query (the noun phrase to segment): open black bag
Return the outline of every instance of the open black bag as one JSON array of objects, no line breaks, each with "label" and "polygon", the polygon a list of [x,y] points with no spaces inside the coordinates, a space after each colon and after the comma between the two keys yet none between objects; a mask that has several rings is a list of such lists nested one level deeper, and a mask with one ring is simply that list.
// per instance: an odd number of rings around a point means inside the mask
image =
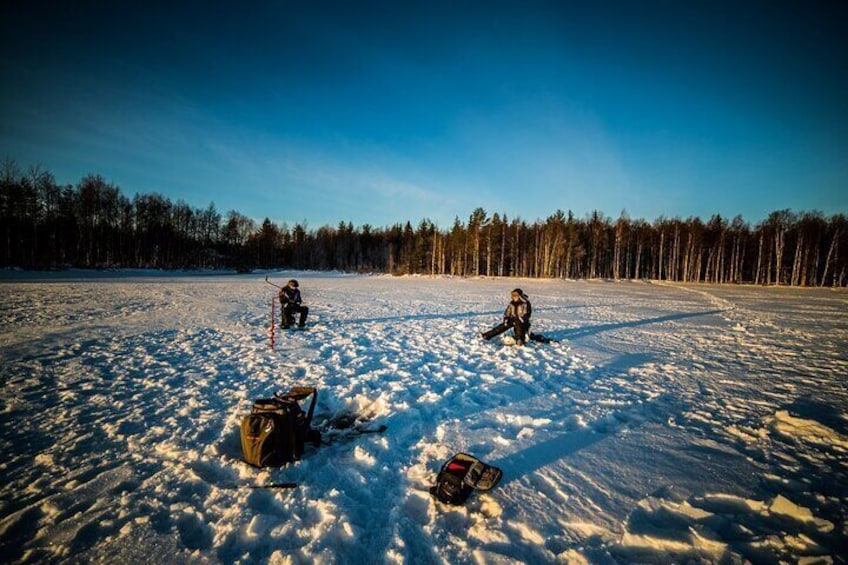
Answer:
[{"label": "open black bag", "polygon": [[495,487],[502,477],[502,471],[498,468],[484,463],[475,457],[465,453],[458,453],[443,464],[436,479],[436,484],[430,489],[430,493],[441,502],[452,505],[462,505],[474,490],[487,491]]}]

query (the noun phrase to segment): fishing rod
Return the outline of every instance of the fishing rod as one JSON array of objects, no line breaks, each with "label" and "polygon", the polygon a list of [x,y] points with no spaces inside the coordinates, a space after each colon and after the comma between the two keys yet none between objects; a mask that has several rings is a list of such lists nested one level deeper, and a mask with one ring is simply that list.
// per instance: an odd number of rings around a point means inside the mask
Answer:
[{"label": "fishing rod", "polygon": [[252,484],[238,484],[234,483],[215,485],[218,488],[230,490],[235,490],[244,488],[257,489],[294,489],[298,487],[298,483],[288,482],[283,483]]},{"label": "fishing rod", "polygon": [[266,283],[276,288],[280,289],[284,288],[274,283],[269,280],[269,276],[266,275],[265,280]]}]

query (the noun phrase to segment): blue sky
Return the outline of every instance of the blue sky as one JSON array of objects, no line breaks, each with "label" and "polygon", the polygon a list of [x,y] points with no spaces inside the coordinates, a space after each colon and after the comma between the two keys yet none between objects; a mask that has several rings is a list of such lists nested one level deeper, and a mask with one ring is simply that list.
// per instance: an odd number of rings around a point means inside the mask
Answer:
[{"label": "blue sky", "polygon": [[848,10],[842,2],[575,1],[543,2],[255,2],[246,7],[233,2],[33,2],[4,2],[0,12],[0,158],[12,158],[24,167],[39,163],[62,183],[76,183],[87,173],[101,174],[128,194],[157,192],[202,208],[213,200],[221,213],[234,209],[249,216],[317,227],[342,221],[379,226],[428,218],[445,227],[479,207],[531,220],[571,208],[579,218],[596,209],[616,218],[624,209],[633,218],[741,215],[755,223],[775,209],[820,210],[827,214],[848,212]]}]

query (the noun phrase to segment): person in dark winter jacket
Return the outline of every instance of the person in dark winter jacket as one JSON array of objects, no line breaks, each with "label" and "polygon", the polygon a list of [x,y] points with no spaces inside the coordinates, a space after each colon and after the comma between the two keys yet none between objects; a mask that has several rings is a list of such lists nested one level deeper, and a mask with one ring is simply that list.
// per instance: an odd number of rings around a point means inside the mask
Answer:
[{"label": "person in dark winter jacket", "polygon": [[530,337],[530,319],[532,312],[532,307],[527,295],[518,287],[511,292],[511,300],[505,310],[502,322],[498,325],[488,331],[481,334],[484,340],[488,340],[501,334],[512,328],[514,333],[516,344],[523,345]]},{"label": "person in dark winter jacket", "polygon": [[281,288],[278,295],[281,305],[281,325],[285,330],[294,324],[295,314],[299,314],[298,327],[304,327],[308,313],[308,307],[302,305],[302,300],[299,288],[298,280],[292,279],[288,281],[287,285]]}]

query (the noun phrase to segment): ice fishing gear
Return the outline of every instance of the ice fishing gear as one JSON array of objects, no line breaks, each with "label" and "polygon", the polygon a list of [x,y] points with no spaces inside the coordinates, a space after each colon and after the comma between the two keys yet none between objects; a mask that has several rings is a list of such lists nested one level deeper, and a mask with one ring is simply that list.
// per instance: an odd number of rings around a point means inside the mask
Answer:
[{"label": "ice fishing gear", "polygon": [[548,344],[546,343],[553,343],[556,341],[552,338],[550,338],[541,334],[531,333],[529,335],[529,339],[536,342]]},{"label": "ice fishing gear", "polygon": [[270,285],[276,288],[280,289],[284,288],[270,281],[268,276],[265,277],[265,282]]},{"label": "ice fishing gear", "polygon": [[387,426],[384,423],[376,427],[368,427],[369,420],[352,413],[344,413],[329,418],[324,421],[317,427],[321,430],[322,436],[322,444],[327,445],[346,440],[351,439],[360,435],[375,434],[381,434],[387,430]]},{"label": "ice fishing gear", "polygon": [[275,300],[273,296],[271,299],[271,314],[270,337],[270,347],[273,351],[275,344]]},{"label": "ice fishing gear", "polygon": [[375,428],[369,428],[357,426],[341,430],[332,430],[322,431],[322,445],[330,445],[342,441],[348,440],[361,435],[376,434],[381,434],[387,430],[387,426],[383,424]]},{"label": "ice fishing gear", "polygon": [[[500,341],[501,344],[506,346],[523,345],[529,344],[530,342],[534,342],[544,344],[556,343],[555,339],[547,337],[542,334],[532,333],[532,332],[525,335],[525,341],[519,342],[514,336],[505,336]],[[488,340],[492,337],[485,335],[489,332],[481,334],[481,339]]]},{"label": "ice fishing gear", "polygon": [[[317,389],[313,387],[293,387],[290,391],[284,394],[275,393],[273,397],[255,401],[251,413],[243,418],[241,424],[241,440],[244,459],[247,463],[256,467],[279,466],[301,459],[306,441],[317,445],[321,443],[320,431],[311,428],[311,424],[317,397]],[[299,403],[311,396],[311,402],[306,413]]]},{"label": "ice fishing gear", "polygon": [[286,482],[284,483],[251,484],[232,484],[216,485],[218,488],[223,489],[234,490],[242,488],[259,489],[294,489],[298,487],[298,483],[290,482]]},{"label": "ice fishing gear", "polygon": [[495,487],[502,477],[501,469],[484,463],[475,457],[465,453],[458,453],[443,464],[437,476],[435,485],[430,488],[431,495],[442,502],[451,505],[462,505],[474,490],[487,491]]}]

